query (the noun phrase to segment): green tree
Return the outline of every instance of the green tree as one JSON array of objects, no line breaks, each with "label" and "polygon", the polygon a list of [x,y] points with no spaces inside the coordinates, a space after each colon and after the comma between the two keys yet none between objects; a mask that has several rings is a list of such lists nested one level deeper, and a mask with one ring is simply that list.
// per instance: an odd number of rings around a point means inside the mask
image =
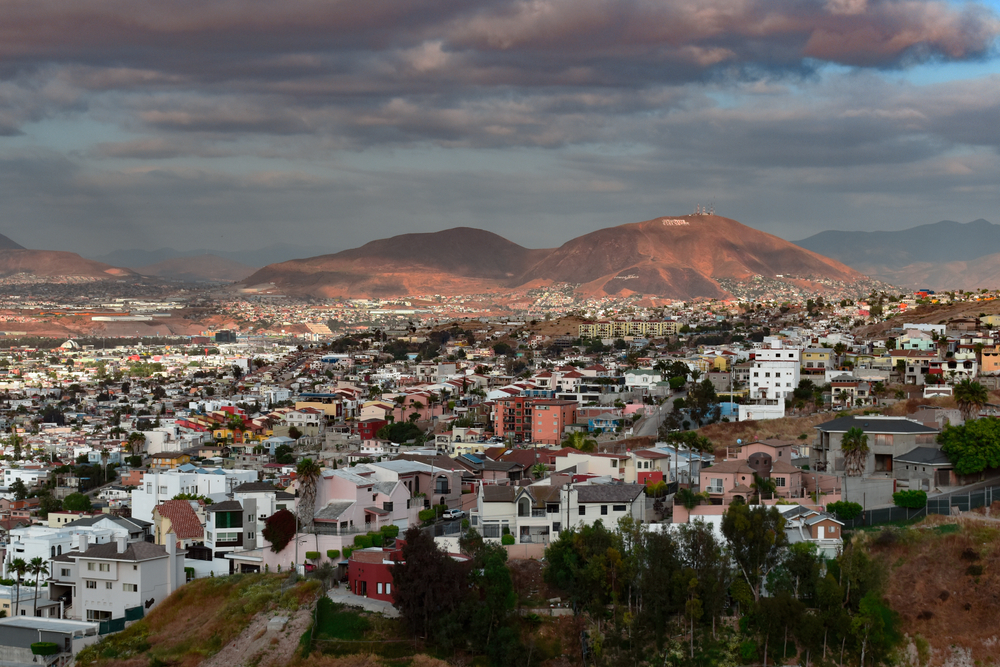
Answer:
[{"label": "green tree", "polygon": [[956,427],[949,425],[939,434],[937,440],[942,450],[955,467],[955,471],[960,475],[974,474],[989,469],[1000,467],[1000,420],[990,417],[970,421],[961,426]]},{"label": "green tree", "polygon": [[775,507],[755,506],[735,503],[730,505],[723,517],[721,529],[729,544],[730,552],[739,570],[751,591],[755,602],[760,600],[762,584],[769,573],[782,563],[785,547],[788,543],[784,528],[785,520]]},{"label": "green tree", "polygon": [[278,445],[275,449],[275,462],[281,464],[293,464],[295,460],[292,447],[282,444],[284,445]]},{"label": "green tree", "polygon": [[845,471],[848,476],[862,476],[867,465],[870,449],[867,436],[860,427],[852,427],[843,434],[841,441],[841,450],[844,454],[845,464]]},{"label": "green tree", "polygon": [[532,475],[536,479],[540,479],[545,476],[547,472],[547,467],[541,463],[537,463],[532,466],[530,470]]},{"label": "green tree", "polygon": [[28,489],[22,480],[18,478],[10,484],[8,491],[13,492],[16,501],[25,500],[28,495]]},{"label": "green tree", "polygon": [[989,402],[989,394],[985,387],[981,384],[968,379],[965,379],[954,386],[954,398],[965,420],[969,421]]},{"label": "green tree", "polygon": [[88,512],[92,510],[92,504],[90,499],[87,495],[80,493],[73,493],[66,496],[62,502],[63,510],[71,512]]},{"label": "green tree", "polygon": [[584,452],[596,452],[598,445],[596,440],[589,438],[587,433],[580,431],[576,431],[567,435],[561,446],[572,448]]},{"label": "green tree", "polygon": [[438,548],[430,534],[417,527],[411,527],[404,535],[405,542],[402,551],[403,561],[391,566],[391,571],[394,587],[395,607],[399,610],[402,621],[414,633],[430,638],[435,638],[435,631],[448,626],[445,620],[458,614],[468,590],[469,568],[468,563],[460,563]]},{"label": "green tree", "polygon": [[33,616],[37,616],[37,609],[38,591],[39,585],[43,576],[48,576],[49,570],[46,562],[42,557],[37,556],[31,559],[28,570],[34,579],[35,595],[33,605]]}]

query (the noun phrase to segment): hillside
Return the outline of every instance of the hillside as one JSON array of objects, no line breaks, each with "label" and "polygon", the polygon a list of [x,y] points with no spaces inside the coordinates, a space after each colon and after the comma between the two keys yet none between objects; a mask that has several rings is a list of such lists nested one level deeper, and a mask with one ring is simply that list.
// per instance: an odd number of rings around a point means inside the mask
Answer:
[{"label": "hillside", "polygon": [[729,296],[717,279],[747,279],[755,275],[809,277],[853,283],[864,276],[842,264],[726,218],[715,216],[685,216],[678,218],[662,218],[603,229],[573,239],[553,250],[529,250],[490,232],[469,228],[458,228],[435,233],[403,235],[369,243],[360,248],[322,256],[270,265],[242,281],[249,286],[273,284],[285,293],[327,296],[396,296],[422,294],[463,294],[559,283],[579,284],[582,295],[656,294],[672,298],[719,297]]},{"label": "hillside", "polygon": [[229,259],[207,254],[191,257],[176,257],[145,266],[136,268],[139,274],[189,282],[235,282],[243,279],[255,272],[256,268]]},{"label": "hillside", "polygon": [[54,278],[70,276],[107,279],[135,274],[131,271],[86,259],[75,253],[62,251],[31,250],[25,249],[2,249],[0,253],[0,276],[7,276],[23,273]]},{"label": "hillside", "polygon": [[981,219],[966,223],[944,221],[897,231],[826,231],[795,243],[799,246],[839,261],[865,274],[900,286],[939,289],[974,289],[1000,286],[1000,272],[995,267],[1000,257],[1000,226]]}]

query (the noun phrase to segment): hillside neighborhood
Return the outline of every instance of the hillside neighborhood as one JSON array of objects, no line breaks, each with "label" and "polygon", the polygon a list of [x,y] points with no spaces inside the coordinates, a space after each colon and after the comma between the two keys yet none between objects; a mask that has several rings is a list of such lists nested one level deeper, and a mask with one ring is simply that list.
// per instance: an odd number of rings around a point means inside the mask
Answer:
[{"label": "hillside neighborhood", "polygon": [[[100,346],[71,339],[48,347],[13,346],[0,351],[0,421],[4,432],[0,524],[2,563],[0,649],[14,664],[33,663],[32,646],[42,638],[59,645],[47,660],[67,660],[93,642],[126,629],[192,580],[240,574],[317,573],[336,583],[340,601],[411,618],[413,580],[396,579],[427,544],[459,567],[499,557],[512,568],[544,563],[546,582],[579,610],[636,603],[633,590],[582,591],[581,573],[562,572],[556,554],[572,548],[583,565],[592,539],[628,559],[640,548],[692,549],[695,539],[717,546],[743,575],[712,574],[715,593],[699,589],[661,613],[687,615],[692,643],[696,624],[722,618],[744,584],[746,610],[777,604],[783,589],[767,573],[799,559],[814,562],[820,580],[853,552],[845,532],[880,523],[974,509],[973,492],[981,492],[985,508],[1000,460],[996,426],[1000,385],[1000,319],[957,317],[933,324],[908,318],[929,302],[976,300],[982,296],[924,293],[907,296],[872,295],[868,300],[769,305],[702,301],[684,308],[607,312],[543,322],[462,320],[261,342],[240,332],[218,331],[209,340]],[[769,562],[747,571],[733,525],[739,511],[780,533]],[[868,612],[852,601],[845,629]],[[694,598],[706,609],[696,617],[682,608]],[[868,645],[850,640],[863,661]],[[712,566],[692,555],[691,568]],[[760,657],[776,649],[764,640]],[[708,573],[691,578],[708,587]]]}]

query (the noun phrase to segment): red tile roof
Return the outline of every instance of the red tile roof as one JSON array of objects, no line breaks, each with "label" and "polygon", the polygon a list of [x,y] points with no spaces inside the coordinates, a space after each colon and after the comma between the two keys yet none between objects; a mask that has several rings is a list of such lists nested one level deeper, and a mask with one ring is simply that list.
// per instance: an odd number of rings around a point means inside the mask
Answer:
[{"label": "red tile roof", "polygon": [[178,540],[203,538],[204,529],[189,501],[185,500],[167,500],[153,508],[162,517],[170,519],[171,523],[171,528]]}]

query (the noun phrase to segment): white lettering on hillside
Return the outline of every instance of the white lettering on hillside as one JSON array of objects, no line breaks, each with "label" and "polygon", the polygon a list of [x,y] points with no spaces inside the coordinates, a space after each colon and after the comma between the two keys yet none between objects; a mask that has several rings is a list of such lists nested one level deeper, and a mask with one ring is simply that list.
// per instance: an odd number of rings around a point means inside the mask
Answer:
[{"label": "white lettering on hillside", "polygon": [[681,219],[670,219],[664,218],[660,220],[664,226],[685,226],[690,224],[689,221]]}]

